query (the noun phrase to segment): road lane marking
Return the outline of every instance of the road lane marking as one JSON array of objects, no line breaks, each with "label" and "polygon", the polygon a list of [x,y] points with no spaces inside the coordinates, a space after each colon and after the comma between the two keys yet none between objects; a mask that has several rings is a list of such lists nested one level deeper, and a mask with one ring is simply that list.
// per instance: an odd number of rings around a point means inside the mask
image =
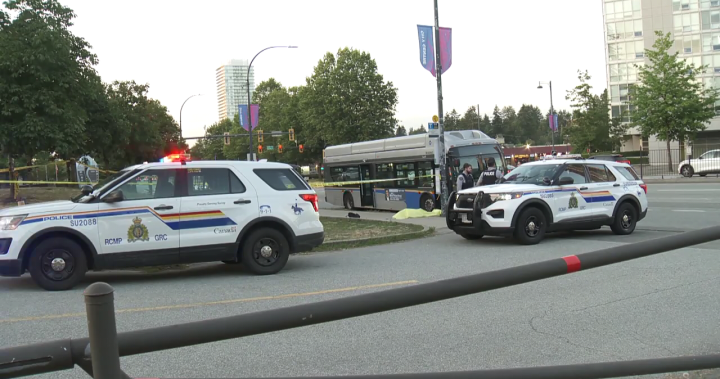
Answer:
[{"label": "road lane marking", "polygon": [[681,190],[653,190],[653,192],[716,192],[720,191],[720,189],[685,189]]},{"label": "road lane marking", "polygon": [[707,211],[703,210],[698,210],[692,209],[682,210],[674,209],[671,211],[678,212],[697,212],[704,213]]},{"label": "road lane marking", "polygon": [[[125,313],[133,313],[164,310],[189,308],[228,304],[269,300],[274,300],[321,295],[335,293],[349,292],[367,289],[388,287],[420,283],[416,280],[376,284],[308,292],[271,296],[265,296],[204,302],[161,306],[121,309],[116,309],[116,314]],[[72,313],[53,315],[34,316],[6,319],[0,319],[0,324],[7,323],[46,320],[63,318],[86,317],[86,312],[80,313]]]}]

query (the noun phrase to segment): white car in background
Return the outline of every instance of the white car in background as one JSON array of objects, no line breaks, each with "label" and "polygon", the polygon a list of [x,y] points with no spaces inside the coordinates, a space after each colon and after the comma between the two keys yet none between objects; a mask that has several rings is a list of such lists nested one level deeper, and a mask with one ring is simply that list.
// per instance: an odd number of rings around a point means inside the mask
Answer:
[{"label": "white car in background", "polygon": [[701,176],[705,176],[708,174],[715,174],[720,173],[720,149],[716,149],[705,152],[697,158],[682,161],[678,166],[678,173],[686,177],[691,177],[695,174]]}]

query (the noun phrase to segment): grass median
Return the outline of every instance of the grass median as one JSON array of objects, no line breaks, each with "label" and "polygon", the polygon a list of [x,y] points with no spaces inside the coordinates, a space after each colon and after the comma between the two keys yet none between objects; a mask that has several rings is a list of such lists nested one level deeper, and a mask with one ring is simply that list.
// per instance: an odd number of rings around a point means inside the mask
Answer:
[{"label": "grass median", "polygon": [[[80,190],[79,186],[71,186],[58,187],[20,187],[20,198],[24,198],[27,205],[34,204],[48,201],[67,200],[74,196],[80,194]],[[0,191],[0,208],[6,207],[17,206],[16,202],[5,203],[10,197],[10,188],[2,188]]]}]

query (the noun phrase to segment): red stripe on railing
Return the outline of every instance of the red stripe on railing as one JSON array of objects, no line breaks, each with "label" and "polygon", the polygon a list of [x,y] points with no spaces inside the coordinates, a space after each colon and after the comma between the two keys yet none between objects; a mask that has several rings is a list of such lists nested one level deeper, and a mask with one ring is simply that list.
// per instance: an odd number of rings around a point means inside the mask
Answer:
[{"label": "red stripe on railing", "polygon": [[581,269],[581,263],[578,257],[574,255],[570,256],[563,257],[563,259],[567,265],[567,273],[570,273],[578,271]]}]

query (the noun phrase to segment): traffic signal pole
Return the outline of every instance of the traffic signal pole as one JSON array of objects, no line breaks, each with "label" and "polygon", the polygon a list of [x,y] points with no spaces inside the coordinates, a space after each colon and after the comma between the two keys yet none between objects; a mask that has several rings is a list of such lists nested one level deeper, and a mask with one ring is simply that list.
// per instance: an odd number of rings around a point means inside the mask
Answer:
[{"label": "traffic signal pole", "polygon": [[437,88],[438,106],[438,129],[439,133],[438,140],[439,158],[440,162],[441,202],[441,215],[445,217],[446,211],[446,207],[449,195],[448,190],[447,179],[448,171],[446,165],[446,157],[444,137],[444,117],[443,108],[442,85],[441,77],[442,67],[440,48],[439,17],[438,16],[438,1],[434,0],[434,11],[435,43]]}]

